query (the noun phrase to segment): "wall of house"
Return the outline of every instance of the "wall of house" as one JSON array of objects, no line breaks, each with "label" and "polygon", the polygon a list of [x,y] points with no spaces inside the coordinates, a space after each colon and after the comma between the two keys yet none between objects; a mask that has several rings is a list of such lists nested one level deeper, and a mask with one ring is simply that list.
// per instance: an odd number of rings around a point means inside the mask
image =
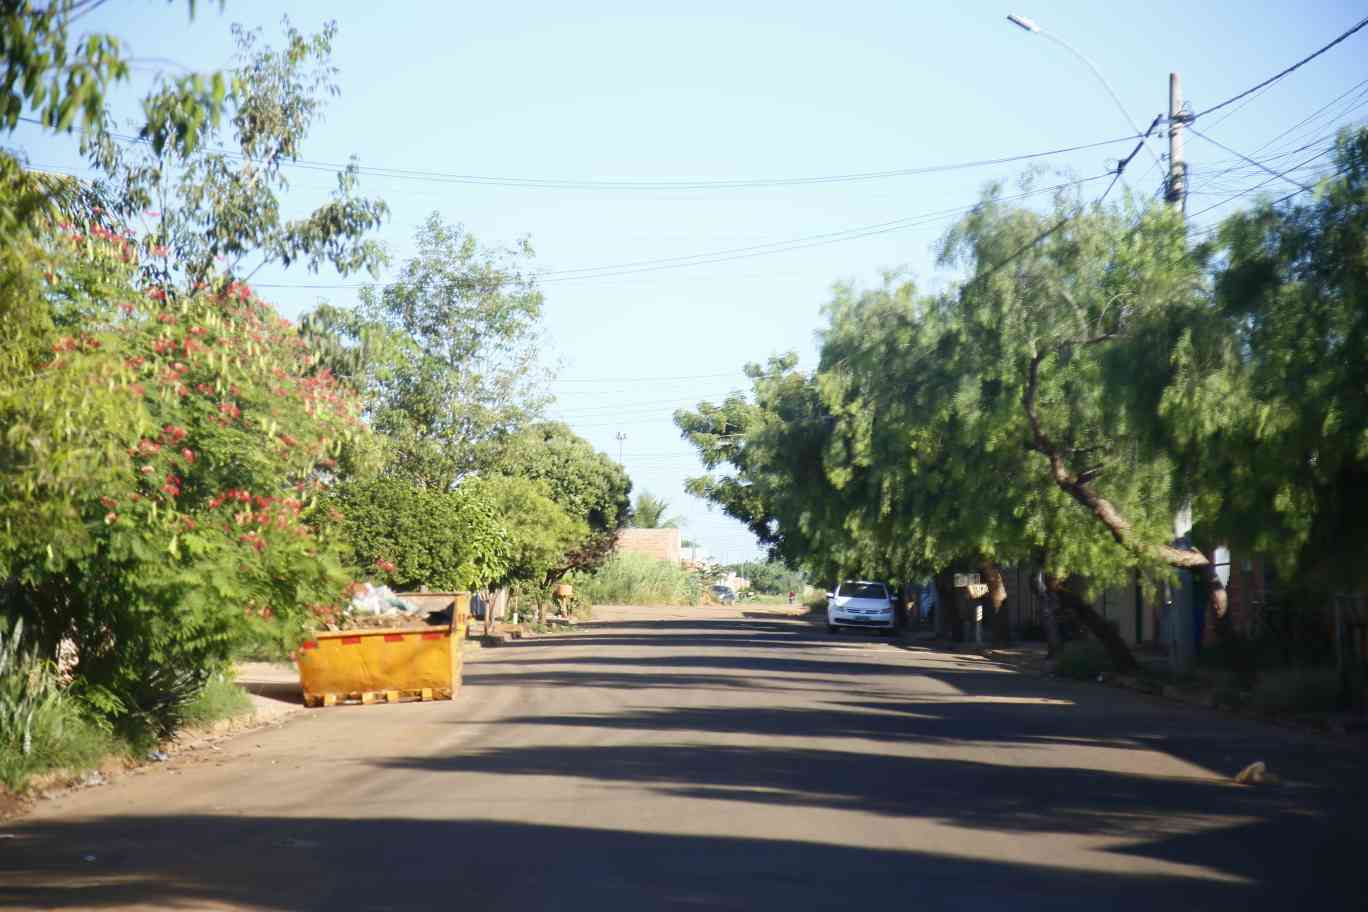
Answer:
[{"label": "wall of house", "polygon": [[621,531],[617,540],[616,551],[626,553],[642,553],[661,560],[679,563],[681,558],[681,531],[676,528],[646,529],[629,528]]}]

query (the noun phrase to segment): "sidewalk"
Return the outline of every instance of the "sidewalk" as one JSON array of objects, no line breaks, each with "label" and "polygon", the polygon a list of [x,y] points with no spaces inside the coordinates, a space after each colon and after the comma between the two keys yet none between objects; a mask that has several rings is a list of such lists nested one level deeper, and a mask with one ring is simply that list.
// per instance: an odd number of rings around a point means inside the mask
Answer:
[{"label": "sidewalk", "polygon": [[[1273,724],[1368,739],[1368,719],[1351,713],[1335,712],[1284,714],[1261,712],[1221,703],[1217,686],[1198,678],[1175,683],[1169,673],[1166,657],[1152,654],[1136,654],[1141,670],[1136,674],[1101,673],[1094,683],[1131,690],[1161,699]],[[901,644],[951,653],[973,654],[1022,672],[1054,677],[1053,661],[1047,656],[1048,646],[1042,642],[1015,642],[1006,646],[993,646],[989,644],[959,643],[937,640],[933,633],[922,631],[903,631],[897,639]]]}]

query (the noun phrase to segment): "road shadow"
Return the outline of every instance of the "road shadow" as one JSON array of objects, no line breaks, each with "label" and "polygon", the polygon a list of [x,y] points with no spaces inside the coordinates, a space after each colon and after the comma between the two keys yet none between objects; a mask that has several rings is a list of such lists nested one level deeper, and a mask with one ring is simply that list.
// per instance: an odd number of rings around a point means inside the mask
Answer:
[{"label": "road shadow", "polygon": [[[1236,878],[1140,875],[1028,864],[958,853],[835,845],[803,836],[791,839],[749,839],[471,820],[290,818],[265,816],[168,816],[156,814],[59,823],[40,821],[23,826],[0,857],[0,905],[15,908],[200,908],[213,904],[272,910],[424,910],[450,908],[497,912],[534,909],[577,910],[836,910],[872,908],[1109,910],[1281,908],[1295,896],[1264,883]],[[1312,883],[1294,899],[1333,903],[1342,879]]]},{"label": "road shadow", "polygon": [[249,693],[283,702],[303,705],[303,700],[302,690],[299,682],[286,682],[266,680],[257,680],[239,677],[236,683]]}]

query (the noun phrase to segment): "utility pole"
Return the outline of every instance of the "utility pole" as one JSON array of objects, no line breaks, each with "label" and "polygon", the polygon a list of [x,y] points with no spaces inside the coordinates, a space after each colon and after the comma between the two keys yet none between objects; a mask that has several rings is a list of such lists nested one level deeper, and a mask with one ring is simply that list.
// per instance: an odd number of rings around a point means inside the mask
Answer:
[{"label": "utility pole", "polygon": [[[1185,572],[1179,572],[1180,585],[1165,585],[1169,628],[1170,660],[1173,671],[1181,673],[1190,670],[1195,662],[1195,587],[1189,583],[1189,575]],[[1180,216],[1185,218],[1186,189],[1186,165],[1183,146],[1183,127],[1188,118],[1182,112],[1183,103],[1180,73],[1171,72],[1169,79],[1169,171],[1166,201]],[[1175,543],[1186,538],[1192,527],[1191,506],[1189,502],[1181,508],[1174,522]]]},{"label": "utility pole", "polygon": [[1183,101],[1180,75],[1174,71],[1169,78],[1169,174],[1166,201],[1178,211],[1181,215],[1185,214],[1186,190],[1186,164],[1184,158],[1182,129],[1186,119],[1182,112]]},{"label": "utility pole", "polygon": [[619,445],[619,465],[623,465],[623,443],[628,436],[623,432],[619,432],[615,435]]}]

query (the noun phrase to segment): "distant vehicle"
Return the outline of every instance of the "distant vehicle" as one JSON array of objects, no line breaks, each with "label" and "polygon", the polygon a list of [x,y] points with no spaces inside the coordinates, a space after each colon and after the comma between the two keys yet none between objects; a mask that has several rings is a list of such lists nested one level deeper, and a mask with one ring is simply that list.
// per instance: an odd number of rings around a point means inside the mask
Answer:
[{"label": "distant vehicle", "polygon": [[827,593],[827,623],[829,632],[835,633],[842,627],[869,627],[892,632],[896,630],[896,616],[893,599],[886,585],[881,582],[858,580],[848,580],[843,582],[832,592]]},{"label": "distant vehicle", "polygon": [[712,586],[710,591],[714,598],[721,604],[734,604],[737,600],[737,594],[731,587],[720,584]]}]

